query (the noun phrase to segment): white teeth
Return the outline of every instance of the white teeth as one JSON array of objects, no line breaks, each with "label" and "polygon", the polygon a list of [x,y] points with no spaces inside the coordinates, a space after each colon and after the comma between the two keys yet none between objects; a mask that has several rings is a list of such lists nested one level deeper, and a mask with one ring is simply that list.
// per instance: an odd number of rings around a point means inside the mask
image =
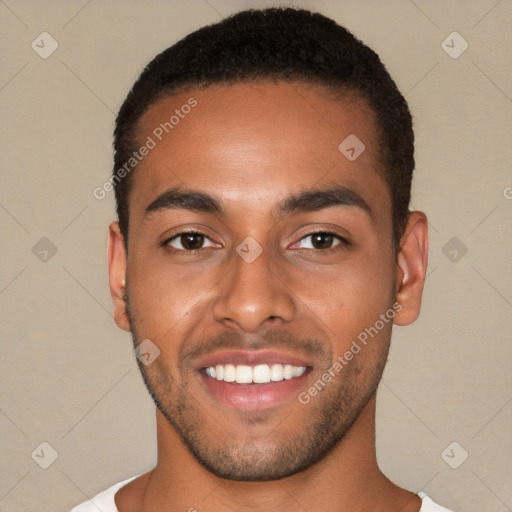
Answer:
[{"label": "white teeth", "polygon": [[253,378],[253,374],[251,366],[239,365],[236,368],[236,370],[235,379],[237,383],[251,383]]},{"label": "white teeth", "polygon": [[227,382],[235,382],[241,384],[248,384],[253,383],[262,384],[272,382],[278,382],[284,380],[288,380],[303,375],[308,368],[289,365],[274,364],[270,366],[267,364],[262,364],[254,366],[226,364],[227,365],[218,365],[205,368],[205,374],[217,380]]},{"label": "white teeth", "polygon": [[253,372],[253,379],[252,379],[254,383],[266,383],[270,382],[270,369],[268,365],[266,364],[262,364],[254,367]]},{"label": "white teeth", "polygon": [[272,364],[270,375],[271,381],[282,381],[284,377],[283,376],[283,366],[279,364],[274,364],[273,366]]},{"label": "white teeth", "polygon": [[294,373],[293,377],[298,377],[302,375],[306,371],[306,367],[294,367]]},{"label": "white teeth", "polygon": [[223,380],[226,382],[235,382],[236,376],[236,371],[234,365],[230,364],[224,366],[224,373]]}]

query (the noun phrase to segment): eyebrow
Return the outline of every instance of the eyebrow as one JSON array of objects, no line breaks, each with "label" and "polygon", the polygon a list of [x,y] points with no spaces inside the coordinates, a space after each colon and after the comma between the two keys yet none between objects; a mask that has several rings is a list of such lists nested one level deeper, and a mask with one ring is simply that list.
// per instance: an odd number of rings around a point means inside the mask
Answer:
[{"label": "eyebrow", "polygon": [[159,195],[156,199],[147,206],[144,213],[147,215],[153,212],[171,209],[185,209],[200,212],[211,213],[221,215],[224,211],[219,201],[208,194],[199,191],[188,189],[184,190],[179,187],[175,187],[168,190]]},{"label": "eyebrow", "polygon": [[[366,213],[373,219],[373,213],[367,202],[358,194],[349,188],[338,186],[334,186],[329,188],[320,190],[309,190],[288,196],[281,200],[275,212],[276,217],[287,216],[301,212],[309,212],[337,206],[356,207]],[[163,211],[170,209],[185,209],[194,211],[219,215],[224,215],[225,211],[219,200],[206,193],[197,190],[175,187],[164,192],[146,207],[145,212],[146,217],[152,212]]]},{"label": "eyebrow", "polygon": [[280,204],[277,211],[277,215],[290,215],[299,212],[315,211],[331,207],[340,206],[357,207],[373,218],[373,213],[367,202],[358,194],[354,191],[348,188],[339,186],[334,186],[327,189],[319,190],[311,190],[300,193],[296,195],[291,195],[285,198]]}]

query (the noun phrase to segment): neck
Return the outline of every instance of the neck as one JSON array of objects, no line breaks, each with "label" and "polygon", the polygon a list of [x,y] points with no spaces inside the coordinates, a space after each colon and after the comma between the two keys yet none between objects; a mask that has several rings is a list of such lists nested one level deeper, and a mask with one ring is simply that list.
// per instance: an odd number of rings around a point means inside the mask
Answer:
[{"label": "neck", "polygon": [[[356,512],[369,510],[388,511],[397,510],[397,504],[406,512],[419,510],[419,499],[391,483],[378,468],[375,452],[375,394],[367,404],[350,430],[332,451],[323,459],[308,469],[296,474],[279,480],[266,482],[239,482],[218,478],[203,468],[189,452],[165,417],[158,411],[157,416],[158,450],[158,463],[152,472],[145,476],[144,492],[137,510],[150,511],[158,510],[164,512],[204,510],[245,511],[259,510],[284,512],[301,510],[346,511]],[[124,512],[120,505],[123,500],[119,500],[118,506],[120,511]]]}]

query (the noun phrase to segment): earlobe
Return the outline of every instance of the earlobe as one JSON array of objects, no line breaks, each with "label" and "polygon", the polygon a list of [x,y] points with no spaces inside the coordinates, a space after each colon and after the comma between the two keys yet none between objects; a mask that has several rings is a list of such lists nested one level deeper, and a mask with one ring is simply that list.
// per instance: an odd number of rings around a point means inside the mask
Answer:
[{"label": "earlobe", "polygon": [[114,319],[117,325],[122,329],[127,331],[131,330],[126,308],[125,294],[126,278],[126,253],[123,235],[120,230],[118,222],[112,222],[109,227],[108,254],[108,267],[110,291],[114,307]]},{"label": "earlobe", "polygon": [[409,216],[407,226],[401,240],[400,247],[397,257],[396,281],[395,285],[396,301],[401,304],[402,308],[396,315],[394,321],[395,325],[408,325],[414,322],[419,316],[428,260],[428,228],[426,216],[421,212],[412,212]]}]

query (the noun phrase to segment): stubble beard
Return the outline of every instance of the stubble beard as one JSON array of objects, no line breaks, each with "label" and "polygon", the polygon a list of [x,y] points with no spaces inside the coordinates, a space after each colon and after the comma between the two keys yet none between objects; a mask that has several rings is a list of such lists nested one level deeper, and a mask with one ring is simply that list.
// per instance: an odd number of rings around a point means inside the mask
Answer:
[{"label": "stubble beard", "polygon": [[[376,391],[382,376],[389,348],[389,341],[382,340],[371,343],[385,343],[372,367],[361,365],[355,358],[307,404],[301,406],[304,419],[299,421],[287,415],[287,411],[281,410],[282,423],[278,424],[270,435],[262,439],[251,438],[251,428],[272,419],[273,411],[264,411],[240,417],[246,435],[240,440],[225,428],[219,427],[219,422],[209,415],[190,392],[186,372],[179,380],[174,378],[164,365],[161,356],[148,366],[138,362],[144,382],[157,407],[179,436],[184,444],[200,465],[219,478],[238,481],[253,482],[275,480],[287,477],[309,468],[329,454],[344,438]],[[135,348],[142,341],[137,332],[137,319],[127,301],[127,314],[132,330],[132,339]],[[331,353],[331,364],[326,365],[325,372],[331,367],[333,362]],[[290,425],[296,426],[290,433]],[[300,346],[298,340],[294,346]]]}]

